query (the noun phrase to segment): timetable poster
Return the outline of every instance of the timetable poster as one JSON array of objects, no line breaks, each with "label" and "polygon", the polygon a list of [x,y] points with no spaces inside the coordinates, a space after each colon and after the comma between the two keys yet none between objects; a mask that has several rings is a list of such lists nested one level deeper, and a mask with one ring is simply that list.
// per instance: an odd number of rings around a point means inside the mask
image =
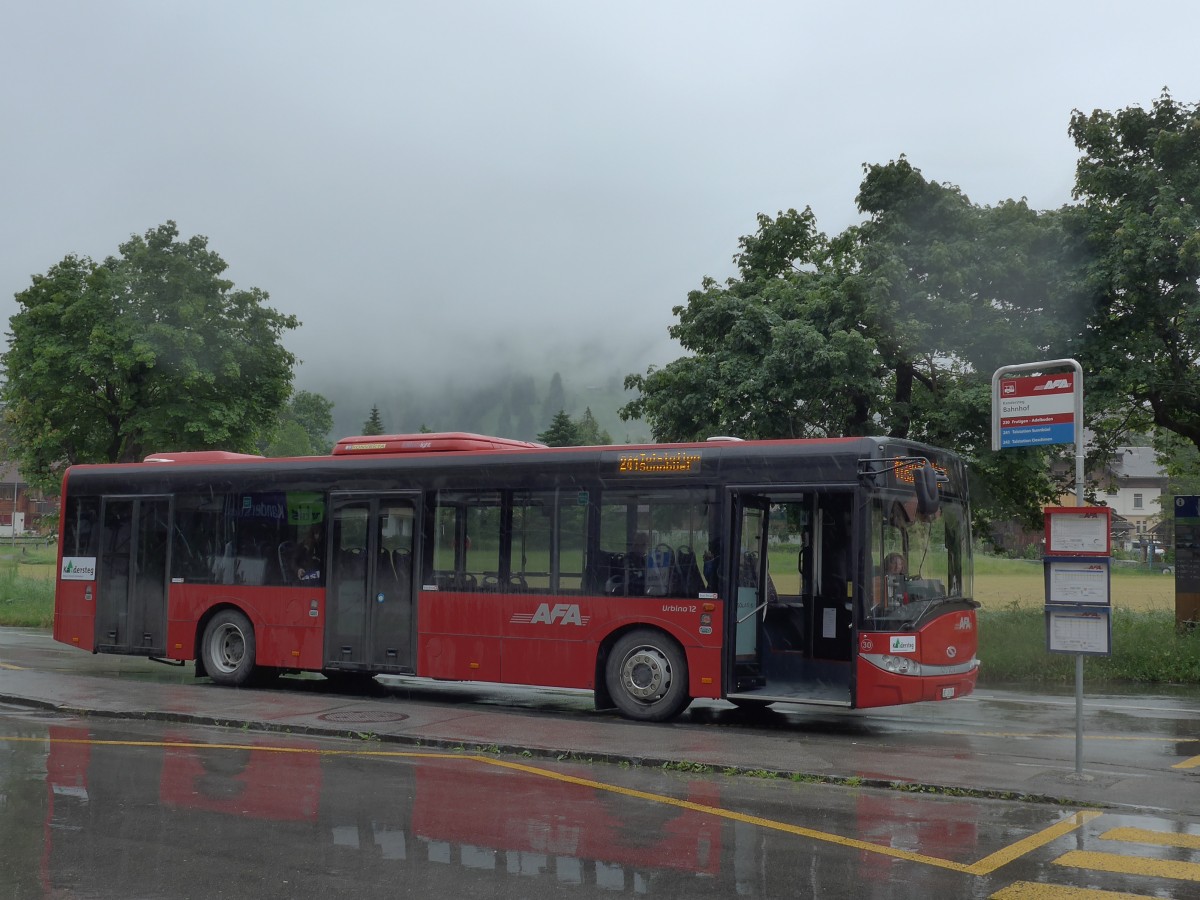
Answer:
[{"label": "timetable poster", "polygon": [[1044,561],[1045,571],[1045,603],[1050,604],[1080,604],[1106,606],[1110,605],[1110,573],[1109,560],[1096,558],[1075,559],[1046,557]]},{"label": "timetable poster", "polygon": [[1057,609],[1048,607],[1046,611],[1047,623],[1047,652],[1087,655],[1111,655],[1111,618],[1109,609],[1092,609],[1070,608]]},{"label": "timetable poster", "polygon": [[1044,509],[1046,554],[1109,556],[1111,552],[1111,510],[1106,507],[1051,507]]}]

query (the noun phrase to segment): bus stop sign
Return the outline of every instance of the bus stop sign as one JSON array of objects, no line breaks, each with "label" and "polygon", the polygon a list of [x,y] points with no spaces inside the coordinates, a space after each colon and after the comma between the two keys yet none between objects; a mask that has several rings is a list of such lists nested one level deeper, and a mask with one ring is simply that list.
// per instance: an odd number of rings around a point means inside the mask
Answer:
[{"label": "bus stop sign", "polygon": [[1076,417],[1080,403],[1076,373],[1068,371],[1034,376],[999,378],[997,386],[997,394],[993,399],[993,449],[999,449],[1075,442]]}]

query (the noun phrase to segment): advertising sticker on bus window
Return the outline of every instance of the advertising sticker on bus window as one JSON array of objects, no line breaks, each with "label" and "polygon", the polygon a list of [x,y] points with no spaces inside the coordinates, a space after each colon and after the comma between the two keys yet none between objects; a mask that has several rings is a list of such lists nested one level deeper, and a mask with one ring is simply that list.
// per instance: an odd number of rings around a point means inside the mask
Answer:
[{"label": "advertising sticker on bus window", "polygon": [[916,635],[892,635],[890,638],[889,653],[916,653]]},{"label": "advertising sticker on bus window", "polygon": [[62,580],[71,580],[94,581],[96,576],[96,557],[71,557],[63,556],[61,564],[60,576]]}]

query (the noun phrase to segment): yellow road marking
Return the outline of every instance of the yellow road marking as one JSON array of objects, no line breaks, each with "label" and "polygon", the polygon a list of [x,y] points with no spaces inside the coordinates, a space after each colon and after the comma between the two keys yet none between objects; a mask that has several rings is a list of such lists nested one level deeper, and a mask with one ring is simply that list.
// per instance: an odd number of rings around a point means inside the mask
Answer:
[{"label": "yellow road marking", "polygon": [[108,740],[73,738],[0,737],[0,741],[76,744],[174,749],[204,749],[259,750],[268,752],[339,756],[398,758],[415,758],[469,761],[520,772],[547,779],[684,809],[832,844],[972,875],[986,875],[1014,860],[1074,830],[1103,813],[1098,811],[1078,812],[1051,826],[973,864],[965,864],[782,822],[662,795],[577,777],[525,764],[486,756],[427,751],[370,750],[337,750],[267,745],[158,741]]},{"label": "yellow road marking", "polygon": [[1200,834],[1184,834],[1158,831],[1129,827],[1122,827],[1110,830],[1100,835],[1100,839],[1135,843],[1152,844],[1187,849],[1200,850]]},{"label": "yellow road marking", "polygon": [[1200,767],[1200,755],[1176,764],[1171,768],[1182,769],[1188,769]]},{"label": "yellow road marking", "polygon": [[989,896],[989,900],[1154,900],[1146,895],[1138,895],[1122,892],[1117,892],[1030,882],[1016,882]]},{"label": "yellow road marking", "polygon": [[983,875],[988,874],[1017,859],[1072,831],[1103,814],[1098,811],[1085,811],[1077,813],[1049,828],[1025,838],[984,858],[967,869],[972,874]]},{"label": "yellow road marking", "polygon": [[1185,862],[1170,860],[1126,857],[1118,854],[1090,851],[1072,850],[1055,860],[1055,864],[1077,868],[1121,874],[1156,877],[1190,881],[1200,881],[1200,863]]},{"label": "yellow road marking", "polygon": [[23,670],[23,668],[14,664],[0,663],[0,668],[12,670]]}]

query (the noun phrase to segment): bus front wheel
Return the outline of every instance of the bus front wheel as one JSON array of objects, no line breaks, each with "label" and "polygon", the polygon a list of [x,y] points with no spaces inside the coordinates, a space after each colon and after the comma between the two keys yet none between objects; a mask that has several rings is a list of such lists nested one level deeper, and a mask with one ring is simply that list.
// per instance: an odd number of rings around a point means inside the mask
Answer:
[{"label": "bus front wheel", "polygon": [[251,622],[244,614],[236,610],[226,609],[215,614],[205,629],[201,645],[205,670],[215,683],[226,685],[239,686],[247,683],[254,671],[255,651],[255,637]]},{"label": "bus front wheel", "polygon": [[682,650],[674,640],[662,632],[646,629],[639,629],[623,635],[613,646],[606,664],[606,685],[614,703],[624,716],[636,720],[657,722],[672,719],[689,705],[687,661]]}]

